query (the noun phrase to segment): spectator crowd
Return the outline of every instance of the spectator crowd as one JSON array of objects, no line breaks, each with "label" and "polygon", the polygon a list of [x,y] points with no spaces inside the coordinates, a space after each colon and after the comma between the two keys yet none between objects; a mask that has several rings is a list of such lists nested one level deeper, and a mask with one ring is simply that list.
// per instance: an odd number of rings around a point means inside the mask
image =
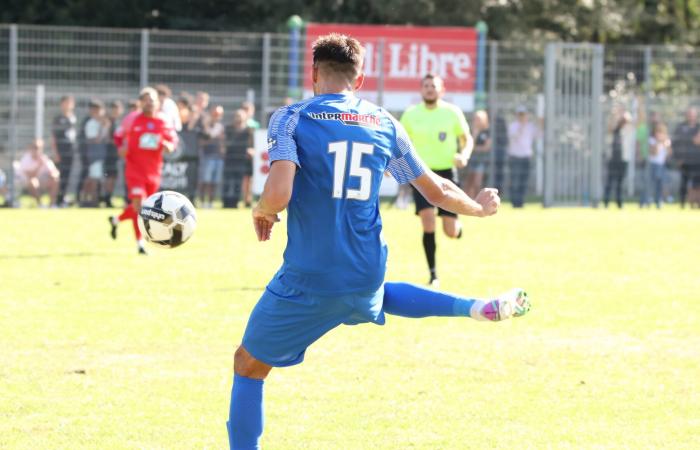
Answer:
[{"label": "spectator crowd", "polygon": [[[111,207],[120,171],[120,126],[141,109],[138,100],[132,100],[126,105],[117,100],[106,103],[94,98],[88,103],[86,115],[78,121],[74,96],[68,95],[60,99],[59,111],[52,120],[48,146],[40,139],[32,141],[13,165],[16,193],[32,196],[39,206],[64,207],[74,205],[82,207]],[[679,182],[678,200],[681,206],[700,207],[700,124],[696,107],[686,109],[683,119],[672,131],[658,113],[647,113],[642,104],[634,113],[621,108],[612,109],[608,126],[611,142],[605,157],[602,200],[606,208],[612,200],[621,209],[625,203],[624,181],[629,175],[631,165],[635,166],[639,207],[661,207],[662,203],[676,200],[669,189],[669,173],[677,170]],[[210,95],[202,91],[191,94],[183,91],[175,100],[169,87],[163,84],[155,86],[161,101],[161,112],[180,135],[180,145],[187,147],[189,155],[196,155],[197,181],[189,193],[201,208],[211,208],[217,196],[225,208],[237,207],[241,201],[247,208],[252,204],[253,144],[254,130],[261,126],[255,118],[255,105],[249,101],[242,102],[238,109],[228,113],[221,104],[210,104]],[[500,114],[491,120],[485,110],[476,110],[469,120],[474,146],[468,165],[458,171],[461,188],[472,197],[485,185],[496,187],[517,209],[525,205],[537,142],[544,136],[542,119],[533,120],[525,106],[517,106],[510,122]],[[9,197],[8,174],[0,170],[0,206],[19,205]],[[401,187],[396,202],[397,207],[405,208],[411,192]],[[50,204],[41,205],[46,196]]]},{"label": "spectator crowd", "polygon": [[[19,195],[31,195],[40,207],[111,207],[119,175],[123,173],[121,157],[125,144],[121,126],[140,112],[139,100],[132,100],[125,106],[119,99],[106,104],[98,99],[89,100],[87,114],[79,120],[76,114],[76,100],[71,94],[60,98],[58,113],[52,118],[49,142],[46,148],[42,139],[34,139],[13,164],[16,198],[11,200],[7,174],[0,170],[0,198],[4,198],[4,206],[19,206]],[[189,147],[187,153],[195,154],[198,180],[196,192],[200,207],[211,207],[215,196],[220,192],[225,207],[237,207],[241,199],[247,207],[252,203],[251,181],[253,160],[253,131],[261,126],[255,119],[255,108],[253,102],[245,101],[227,117],[221,104],[210,104],[210,94],[201,91],[193,95],[183,91],[174,101],[170,87],[161,84],[156,86],[161,105],[160,113],[181,136],[180,145]],[[48,205],[42,202],[44,195],[48,195]]]}]

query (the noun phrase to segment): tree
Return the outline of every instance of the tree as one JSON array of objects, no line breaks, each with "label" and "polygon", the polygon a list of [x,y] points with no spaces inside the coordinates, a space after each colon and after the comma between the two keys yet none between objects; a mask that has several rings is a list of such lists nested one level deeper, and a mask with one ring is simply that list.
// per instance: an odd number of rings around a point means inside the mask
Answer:
[{"label": "tree", "polygon": [[116,4],[110,0],[6,0],[7,6],[0,11],[0,22],[137,28],[148,27],[158,28],[239,31],[283,31],[286,19],[293,14],[300,14],[305,21],[383,24],[407,24],[441,26],[472,26],[480,19],[489,24],[490,38],[500,40],[537,40],[544,39],[609,43],[641,43],[658,44],[667,43],[700,45],[700,1],[696,0],[384,0],[270,0],[263,2],[256,0],[171,0],[167,2],[155,0],[124,0]]}]

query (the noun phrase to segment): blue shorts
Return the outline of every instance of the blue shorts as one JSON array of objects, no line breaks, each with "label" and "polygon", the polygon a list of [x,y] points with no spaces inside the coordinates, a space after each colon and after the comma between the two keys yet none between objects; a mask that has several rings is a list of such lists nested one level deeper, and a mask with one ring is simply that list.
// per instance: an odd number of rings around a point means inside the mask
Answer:
[{"label": "blue shorts", "polygon": [[222,178],[224,161],[221,157],[203,157],[201,161],[201,170],[200,175],[202,183],[213,184],[217,184],[221,182]]},{"label": "blue shorts", "polygon": [[244,335],[242,344],[253,357],[269,365],[276,367],[291,366],[302,362],[307,348],[327,332],[341,324],[352,325],[369,322],[381,325],[385,324],[385,317],[382,309],[384,292],[383,284],[378,290],[366,293],[331,296],[323,296],[306,293],[283,284],[283,275],[278,273],[268,285],[265,291],[251,313]]}]

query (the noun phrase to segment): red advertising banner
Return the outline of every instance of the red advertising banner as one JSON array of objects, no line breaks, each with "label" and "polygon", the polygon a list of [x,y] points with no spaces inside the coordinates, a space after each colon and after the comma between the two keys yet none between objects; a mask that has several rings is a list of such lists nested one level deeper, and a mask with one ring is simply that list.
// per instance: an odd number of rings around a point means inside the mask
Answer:
[{"label": "red advertising banner", "polygon": [[[384,106],[391,110],[401,110],[421,100],[419,91],[421,77],[430,72],[440,75],[445,81],[447,92],[444,99],[457,104],[467,111],[473,109],[477,58],[477,31],[473,28],[451,27],[430,27],[330,24],[320,24],[308,23],[306,30],[306,42],[304,88],[306,95],[311,95],[312,89],[310,74],[312,61],[311,46],[317,37],[334,32],[353,36],[362,42],[366,49],[364,69],[365,75],[365,82],[359,96],[375,102],[378,98],[378,89],[381,85],[383,89],[382,97]],[[384,78],[380,81],[380,70]]]}]

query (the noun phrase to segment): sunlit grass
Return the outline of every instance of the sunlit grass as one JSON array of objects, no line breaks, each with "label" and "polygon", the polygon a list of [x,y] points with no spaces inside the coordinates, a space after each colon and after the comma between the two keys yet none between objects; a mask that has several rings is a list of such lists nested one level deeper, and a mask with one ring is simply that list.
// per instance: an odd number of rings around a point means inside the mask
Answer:
[{"label": "sunlit grass", "polygon": [[[700,272],[698,268],[700,213],[669,208],[661,211],[565,209],[545,210],[532,206],[520,212],[506,209],[491,219],[465,219],[465,237],[457,241],[438,236],[438,267],[443,289],[476,296],[490,296],[512,286],[526,287],[535,308],[524,318],[498,324],[443,318],[417,320],[389,317],[386,326],[339,327],[310,348],[303,365],[273,371],[265,385],[266,407],[265,449],[345,449],[700,448]],[[137,256],[130,226],[123,224],[117,242],[109,240],[105,210],[34,210],[0,210],[0,449],[166,449],[225,448],[233,349],[240,340],[249,312],[280,262],[285,240],[283,225],[274,230],[271,243],[255,242],[247,211],[199,210],[199,228],[191,242],[178,249]],[[423,283],[427,281],[418,220],[410,211],[384,210],[386,238],[390,246],[389,279]]]}]

